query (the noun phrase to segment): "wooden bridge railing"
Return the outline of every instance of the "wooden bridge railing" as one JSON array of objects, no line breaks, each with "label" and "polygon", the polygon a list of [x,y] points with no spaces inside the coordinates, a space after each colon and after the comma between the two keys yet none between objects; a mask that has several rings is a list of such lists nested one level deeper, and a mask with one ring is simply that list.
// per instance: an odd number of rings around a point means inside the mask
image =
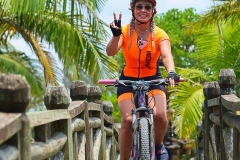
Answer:
[{"label": "wooden bridge railing", "polygon": [[52,159],[65,160],[92,160],[96,159],[107,160],[119,159],[118,134],[119,130],[117,126],[114,122],[112,116],[113,107],[110,101],[101,102],[101,89],[97,86],[86,86],[85,82],[81,81],[76,81],[71,84],[70,91],[70,97],[65,87],[51,87],[47,89],[44,98],[44,102],[47,110],[24,113],[30,99],[29,87],[26,81],[17,75],[10,75],[0,74],[0,159],[11,159],[28,160],[32,159],[37,160],[48,160]]},{"label": "wooden bridge railing", "polygon": [[235,94],[236,75],[232,69],[221,69],[218,82],[211,82],[205,83],[204,88],[204,93],[205,99],[203,109],[204,114],[203,115],[202,121],[200,121],[197,127],[198,131],[198,135],[196,140],[197,144],[196,153],[197,151],[197,160],[239,160],[240,158],[239,138],[240,130],[240,115],[236,112],[240,112],[240,100]]}]

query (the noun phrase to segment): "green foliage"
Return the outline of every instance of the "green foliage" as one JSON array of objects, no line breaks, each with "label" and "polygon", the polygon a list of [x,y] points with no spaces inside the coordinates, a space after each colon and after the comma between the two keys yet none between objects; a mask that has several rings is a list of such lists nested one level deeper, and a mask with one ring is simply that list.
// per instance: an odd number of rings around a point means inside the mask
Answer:
[{"label": "green foliage", "polygon": [[41,66],[38,62],[33,59],[30,58],[24,53],[16,51],[14,47],[9,44],[7,46],[1,43],[0,44],[0,73],[17,74],[23,75],[27,80],[31,87],[31,94],[36,97],[42,97],[43,93],[43,84],[44,86],[43,79],[43,75],[41,72]]},{"label": "green foliage", "polygon": [[175,125],[177,128],[177,133],[181,138],[194,139],[196,134],[195,128],[199,119],[201,118],[202,114],[201,108],[204,99],[203,92],[203,83],[211,81],[217,81],[219,72],[223,68],[233,68],[237,78],[236,91],[238,91],[240,87],[239,53],[240,45],[239,35],[240,30],[239,28],[240,24],[239,17],[239,1],[226,1],[220,5],[214,6],[202,16],[193,14],[193,10],[192,9],[182,12],[174,9],[165,14],[163,14],[155,18],[158,20],[157,25],[164,29],[169,35],[171,39],[172,50],[174,55],[174,60],[177,67],[181,67],[186,69],[177,68],[177,72],[185,79],[185,82],[173,88],[169,87],[168,90],[170,94],[169,103],[170,107],[174,108],[176,112],[175,117]]},{"label": "green foliage", "polygon": [[[175,118],[176,131],[179,133],[179,137],[182,138],[188,139],[192,139],[196,136],[196,132],[195,127],[196,129],[195,123],[196,125],[200,118],[201,120],[202,113],[201,109],[204,98],[202,91],[203,91],[203,86],[200,84],[194,83],[194,85],[193,86],[191,83],[185,82],[184,83],[180,83],[179,86],[178,86],[171,90],[170,94],[171,94],[169,101],[170,100],[169,106],[170,105],[175,111],[176,120]],[[176,101],[174,100],[177,99]],[[185,107],[180,107],[183,106]]]},{"label": "green foliage", "polygon": [[185,32],[187,28],[184,26],[186,23],[193,22],[199,19],[200,15],[193,13],[196,11],[192,8],[187,9],[183,10],[185,11],[181,11],[177,9],[173,9],[169,11],[166,13],[158,14],[154,19],[156,23],[156,25],[166,31],[166,32],[169,36],[171,40],[172,52],[174,57],[175,65],[179,67],[192,67],[195,63],[192,59],[192,53],[195,51],[194,44],[197,37],[193,34],[189,35],[185,35]]},{"label": "green foliage", "polygon": [[[109,57],[105,54],[106,38],[108,35],[103,26],[109,26],[100,19],[97,14],[102,9],[107,0],[101,0],[97,1],[93,0],[86,1],[76,0],[39,0],[35,1],[27,0],[0,0],[0,53],[5,53],[0,55],[0,72],[20,74],[25,77],[30,84],[34,95],[31,104],[39,104],[42,99],[45,88],[52,85],[59,85],[68,82],[66,85],[68,88],[70,82],[83,79],[88,82],[97,83],[98,79],[110,78],[114,78],[117,68],[117,63],[113,58]],[[5,48],[10,48],[9,40],[12,38],[21,39],[26,42],[35,54],[36,59],[32,59],[31,53],[19,53],[16,48],[13,53]],[[53,48],[51,53],[46,50],[48,45]]]},{"label": "green foliage", "polygon": [[240,31],[239,8],[239,1],[227,1],[219,5],[215,6],[210,9],[212,10],[207,11],[199,20],[193,23],[188,24],[189,28],[186,33],[189,34],[195,33],[198,37],[196,44],[196,52],[194,58],[195,63],[196,67],[200,68],[207,73],[213,75],[215,80],[217,80],[219,72],[222,68],[232,68],[235,73],[237,78],[237,82],[236,87],[237,95],[239,95],[240,81],[239,82],[240,74],[240,61],[239,57],[240,49],[240,41],[239,37]]},{"label": "green foliage", "polygon": [[97,17],[97,11],[100,11],[106,2],[105,0],[98,1],[90,0],[92,1],[52,0],[40,0],[36,2],[28,1],[2,0],[0,1],[1,7],[0,16],[0,35],[1,37],[5,35],[10,38],[16,34],[20,34],[24,40],[28,43],[35,53],[39,61],[43,65],[44,76],[46,84],[50,83],[53,85],[58,85],[59,83],[57,67],[49,57],[48,52],[44,51],[41,42],[43,41],[47,44],[53,46],[58,55],[56,57],[60,59],[60,61],[63,65],[63,69],[65,73],[71,81],[81,79],[82,72],[96,83],[98,79],[113,77],[115,77],[115,72],[117,68],[117,64],[115,60],[105,54],[105,39],[108,35],[104,28],[107,24]]},{"label": "green foliage", "polygon": [[[196,135],[195,127],[202,114],[201,109],[201,105],[203,101],[202,86],[201,84],[205,81],[211,79],[206,76],[206,74],[200,70],[194,68],[195,61],[193,58],[195,51],[195,42],[197,38],[194,34],[189,35],[185,35],[186,29],[185,24],[199,19],[199,15],[194,13],[194,9],[190,8],[183,11],[179,11],[178,9],[173,9],[164,14],[157,15],[155,18],[156,25],[166,31],[169,36],[171,40],[171,44],[176,70],[178,74],[185,79],[185,82],[180,84],[173,88],[168,86],[167,88],[169,95],[169,101],[168,105],[175,110],[174,124],[175,124],[177,133],[180,138],[191,139]],[[163,77],[167,76],[166,72],[162,68]],[[193,68],[191,69],[185,69],[187,68]]]},{"label": "green foliage", "polygon": [[196,129],[196,125],[199,120],[201,119],[202,115],[202,110],[201,110],[204,99],[203,92],[203,84],[206,82],[211,81],[213,80],[211,76],[206,75],[203,71],[194,69],[177,68],[178,75],[179,73],[183,79],[184,77],[184,82],[179,83],[179,84],[174,87],[168,87],[167,89],[170,96],[169,97],[169,106],[173,109],[175,110],[174,123],[176,127],[176,133],[177,131],[179,137],[181,138],[190,139],[194,139],[197,133]]}]

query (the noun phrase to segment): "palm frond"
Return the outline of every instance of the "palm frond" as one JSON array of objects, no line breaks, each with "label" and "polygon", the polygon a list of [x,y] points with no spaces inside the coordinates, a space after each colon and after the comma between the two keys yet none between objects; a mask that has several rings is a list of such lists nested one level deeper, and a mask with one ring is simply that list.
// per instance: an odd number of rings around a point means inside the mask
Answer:
[{"label": "palm frond", "polygon": [[42,97],[44,89],[43,79],[43,75],[41,74],[41,70],[38,69],[40,68],[37,63],[34,63],[34,61],[29,59],[24,53],[14,52],[9,52],[6,54],[0,54],[0,72],[5,73],[10,73],[19,74],[25,77],[31,87],[31,94],[32,92],[33,96],[40,97],[38,96]]},{"label": "palm frond", "polygon": [[197,133],[196,132],[195,128],[202,115],[201,107],[204,100],[203,92],[203,88],[201,84],[197,83],[195,83],[195,85],[190,84],[186,82],[183,82],[176,87],[172,90],[170,92],[169,103],[170,107],[174,109],[175,111],[175,121],[176,131],[177,131],[180,138],[182,138],[189,139],[194,137],[189,137],[189,135],[193,136]]},{"label": "palm frond", "polygon": [[237,0],[228,0],[230,1],[226,1],[222,4],[216,5],[217,6],[212,6],[212,8],[204,14],[202,15],[201,19],[186,26],[190,27],[189,32],[193,31],[193,27],[195,29],[203,28],[204,26],[208,26],[215,25],[219,22],[225,23],[231,21],[232,26],[233,25],[239,22],[240,16],[240,9],[239,11],[240,2]]},{"label": "palm frond", "polygon": [[[1,13],[6,18],[2,19],[9,22],[15,22],[15,24],[11,23],[14,28],[18,27],[17,30],[25,39],[29,43],[36,53],[44,67],[46,81],[57,84],[57,77],[53,77],[57,71],[50,67],[50,62],[46,52],[41,47],[37,46],[38,42],[34,38],[29,36],[31,34],[35,37],[46,42],[50,45],[53,45],[58,55],[66,70],[75,68],[82,71],[92,77],[94,74],[95,82],[100,77],[113,77],[117,67],[115,60],[106,56],[105,55],[105,39],[108,35],[104,28],[106,24],[98,18],[96,11],[100,11],[106,2],[105,0],[97,1],[91,0],[91,1],[53,0],[39,0],[37,3],[25,1],[21,3],[10,0],[8,1],[2,1],[1,5],[4,9]],[[79,79],[81,75],[74,76]],[[28,38],[24,33],[29,33]],[[25,8],[21,8],[24,3]],[[70,72],[74,74],[79,72]]]},{"label": "palm frond", "polygon": [[[42,48],[38,42],[33,35],[32,35],[23,28],[13,21],[6,19],[1,19],[0,22],[0,28],[3,26],[9,26],[14,27],[14,28],[17,32],[21,34],[21,35],[28,44],[32,47],[36,54],[39,59],[39,60],[42,64],[43,68],[44,68],[45,78],[46,83],[51,83],[55,85],[59,83],[57,81],[57,77],[53,76],[58,74],[54,73],[57,71],[52,69],[54,68],[49,67],[51,66],[51,61],[49,61],[50,59],[46,53]],[[0,33],[3,34],[4,34],[4,32]],[[54,66],[53,64],[52,66]]]}]

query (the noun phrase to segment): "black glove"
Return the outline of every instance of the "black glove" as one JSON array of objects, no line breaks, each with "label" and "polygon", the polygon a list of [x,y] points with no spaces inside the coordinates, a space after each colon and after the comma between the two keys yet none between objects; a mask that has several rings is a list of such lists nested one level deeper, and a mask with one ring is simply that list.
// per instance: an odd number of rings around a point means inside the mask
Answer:
[{"label": "black glove", "polygon": [[113,27],[110,23],[110,28],[112,32],[114,37],[120,36],[122,34],[121,21],[122,20],[114,20],[115,27],[116,25],[118,28]]},{"label": "black glove", "polygon": [[168,78],[174,79],[174,81],[178,82],[180,78],[180,76],[173,70],[172,70],[168,72],[168,77],[166,78],[170,79]]}]

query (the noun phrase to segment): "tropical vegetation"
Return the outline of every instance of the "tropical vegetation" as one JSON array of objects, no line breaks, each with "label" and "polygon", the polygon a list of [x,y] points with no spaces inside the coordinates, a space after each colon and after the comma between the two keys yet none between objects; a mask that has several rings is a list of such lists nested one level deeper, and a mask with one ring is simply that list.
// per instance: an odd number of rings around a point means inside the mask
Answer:
[{"label": "tropical vegetation", "polygon": [[[46,87],[53,85],[63,85],[70,86],[63,83],[81,79],[92,83],[101,78],[113,77],[117,68],[117,64],[115,60],[106,56],[105,51],[105,45],[107,34],[104,29],[105,23],[96,15],[104,6],[107,0],[90,0],[86,1],[78,0],[39,0],[35,1],[25,0],[20,1],[12,0],[0,0],[0,35],[1,39],[0,46],[0,72],[21,74],[25,77],[31,86],[33,97],[38,98],[42,101],[42,96]],[[17,51],[10,43],[11,38],[22,39],[27,43],[37,58],[33,59],[31,54]],[[49,47],[53,48],[50,53]]]},{"label": "tropical vegetation", "polygon": [[[163,27],[167,26],[165,29],[169,34],[176,33],[172,37],[176,38],[178,44],[174,41],[172,42],[173,48],[174,59],[178,68],[178,73],[185,78],[186,81],[173,89],[169,88],[170,97],[169,100],[169,106],[175,109],[175,119],[176,131],[181,138],[190,139],[194,139],[197,133],[195,128],[202,115],[201,108],[204,100],[203,91],[203,86],[205,82],[218,80],[218,74],[222,68],[232,68],[236,75],[237,79],[239,79],[239,67],[240,41],[239,36],[240,30],[239,26],[240,22],[239,19],[240,11],[239,7],[240,3],[239,1],[224,1],[217,5],[215,5],[208,11],[204,14],[200,16],[193,15],[191,9],[186,10],[183,12],[177,10],[173,10],[166,13],[157,18]],[[175,32],[173,30],[168,19],[176,21],[173,24],[180,27],[175,28]],[[237,80],[236,89],[238,97],[239,95],[239,80]],[[164,17],[167,22],[163,23]],[[172,13],[172,17],[168,15]]]},{"label": "tropical vegetation", "polygon": [[[30,85],[33,98],[31,106],[42,105],[44,91],[48,86],[55,85],[64,85],[69,88],[69,82],[76,80],[83,80],[96,85],[97,79],[106,78],[114,78],[119,71],[118,61],[123,59],[120,55],[113,58],[105,56],[106,39],[108,35],[104,28],[105,22],[98,18],[97,14],[104,6],[107,0],[101,0],[97,1],[91,0],[87,1],[77,0],[42,0],[34,1],[24,0],[20,1],[12,0],[0,0],[0,72],[20,74],[26,78]],[[202,15],[196,14],[194,9],[190,8],[183,11],[176,9],[155,16],[155,23],[168,33],[171,39],[173,56],[179,74],[185,78],[185,82],[173,88],[168,88],[169,94],[169,101],[168,105],[175,110],[175,122],[176,130],[180,138],[190,139],[194,139],[196,135],[195,127],[197,123],[202,117],[202,113],[201,108],[204,100],[203,91],[203,86],[205,82],[212,81],[217,81],[220,69],[225,68],[233,68],[237,77],[236,91],[239,97],[240,61],[239,57],[240,51],[240,21],[240,0],[231,0],[229,1],[223,1],[219,4],[214,5],[211,9]],[[32,48],[34,55],[34,59],[31,54],[18,51],[11,43],[11,38],[22,39]],[[109,89],[109,94],[103,94],[103,99],[110,99],[117,106],[116,102],[115,89]],[[120,121],[118,108],[114,106],[114,116],[116,121]],[[166,76],[165,70],[161,67],[164,76]],[[54,48],[49,51],[49,47]]]}]

